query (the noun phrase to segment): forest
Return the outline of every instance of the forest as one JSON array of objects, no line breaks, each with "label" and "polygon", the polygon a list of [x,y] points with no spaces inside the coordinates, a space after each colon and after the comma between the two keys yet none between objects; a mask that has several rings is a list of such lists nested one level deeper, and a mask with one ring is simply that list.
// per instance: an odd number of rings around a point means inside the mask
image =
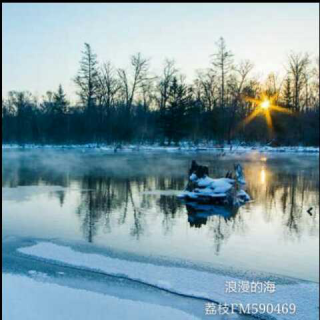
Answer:
[{"label": "forest", "polygon": [[[126,69],[117,68],[109,61],[101,62],[90,45],[85,43],[78,71],[73,80],[77,88],[77,103],[71,103],[62,86],[47,92],[40,99],[29,92],[21,91],[10,91],[2,100],[2,144],[84,144],[88,143],[107,144],[147,144],[176,145],[185,142],[195,145],[212,142],[220,145],[238,143],[257,143],[273,145],[296,145],[319,146],[319,57],[316,58],[307,53],[290,53],[286,58],[285,75],[281,76],[276,72],[269,74],[263,82],[255,76],[253,63],[248,60],[236,62],[234,53],[228,49],[225,40],[221,37],[216,43],[215,49],[205,70],[198,70],[193,81],[187,81],[181,70],[177,68],[174,60],[165,59],[161,74],[155,75],[151,70],[151,60],[138,53],[130,57],[130,67]],[[265,98],[276,107],[263,111],[258,103]]]}]

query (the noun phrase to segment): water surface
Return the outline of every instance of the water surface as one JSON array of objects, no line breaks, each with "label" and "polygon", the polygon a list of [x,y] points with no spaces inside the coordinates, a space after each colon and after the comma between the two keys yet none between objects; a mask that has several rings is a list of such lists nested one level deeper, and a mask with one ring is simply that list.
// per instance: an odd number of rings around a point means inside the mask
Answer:
[{"label": "water surface", "polygon": [[[197,264],[269,272],[308,280],[319,281],[319,177],[318,156],[303,155],[237,154],[231,156],[203,153],[180,154],[176,153],[138,153],[114,154],[95,151],[25,151],[5,150],[3,154],[2,207],[3,237],[11,236],[84,241],[96,246],[102,246],[150,256],[159,256],[191,261]],[[192,159],[209,166],[211,177],[222,177],[237,162],[242,163],[247,182],[247,191],[255,201],[238,209],[218,208],[195,208],[180,201],[176,196],[186,185],[188,168]]]}]

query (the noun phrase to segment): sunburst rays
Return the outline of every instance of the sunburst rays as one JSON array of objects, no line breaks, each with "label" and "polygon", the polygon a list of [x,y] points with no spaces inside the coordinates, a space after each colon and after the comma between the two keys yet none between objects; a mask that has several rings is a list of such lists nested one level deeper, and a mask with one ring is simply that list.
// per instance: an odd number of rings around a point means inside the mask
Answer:
[{"label": "sunburst rays", "polygon": [[255,98],[247,97],[243,98],[247,101],[252,103],[255,107],[255,108],[252,113],[245,118],[242,123],[243,125],[247,125],[248,124],[259,115],[263,115],[265,117],[266,121],[269,131],[273,131],[273,123],[271,113],[271,111],[274,111],[288,114],[292,114],[292,113],[289,109],[281,107],[276,104],[276,102],[278,99],[278,94],[272,95],[274,96],[269,96],[265,93],[263,93],[260,98]]}]

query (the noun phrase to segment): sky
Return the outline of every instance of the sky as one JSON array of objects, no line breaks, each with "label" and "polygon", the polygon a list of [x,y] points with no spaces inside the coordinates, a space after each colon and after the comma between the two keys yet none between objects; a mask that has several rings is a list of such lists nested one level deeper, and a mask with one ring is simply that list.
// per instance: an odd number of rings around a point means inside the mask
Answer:
[{"label": "sky", "polygon": [[2,4],[2,95],[11,90],[27,90],[40,97],[49,90],[57,90],[60,83],[71,98],[75,96],[76,89],[72,80],[78,71],[81,54],[85,42],[89,43],[101,62],[111,61],[117,68],[129,68],[130,55],[140,52],[150,60],[151,72],[159,73],[166,58],[174,59],[182,73],[191,81],[196,71],[210,66],[210,56],[216,51],[216,43],[220,36],[224,37],[228,48],[233,52],[235,63],[248,58],[255,64],[254,74],[262,78],[271,72],[284,72],[287,57],[290,52],[310,52],[314,58],[319,57],[319,4],[297,3],[286,4],[272,3],[257,4],[197,3],[153,3],[145,4],[141,3],[77,4],[16,4]]}]

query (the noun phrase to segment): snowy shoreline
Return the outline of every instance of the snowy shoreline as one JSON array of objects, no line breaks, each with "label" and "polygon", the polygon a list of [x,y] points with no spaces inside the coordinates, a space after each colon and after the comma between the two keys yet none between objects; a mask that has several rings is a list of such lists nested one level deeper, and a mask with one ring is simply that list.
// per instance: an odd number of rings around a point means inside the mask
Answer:
[{"label": "snowy shoreline", "polygon": [[[292,279],[287,284],[285,276],[282,281],[277,280],[277,288],[275,292],[271,294],[265,293],[256,294],[252,293],[243,294],[239,293],[230,294],[225,292],[225,284],[229,281],[238,282],[239,278],[225,274],[220,274],[208,272],[198,269],[174,266],[166,266],[158,264],[154,264],[149,261],[137,261],[125,260],[103,254],[98,254],[94,252],[87,253],[79,251],[69,246],[44,241],[40,241],[23,247],[17,248],[18,253],[28,257],[42,261],[47,261],[59,265],[101,272],[106,274],[134,280],[162,289],[168,290],[174,293],[186,295],[204,300],[208,299],[216,301],[220,304],[227,303],[227,304],[236,303],[248,304],[253,303],[271,303],[275,305],[278,303],[294,303],[297,308],[297,314],[293,317],[296,319],[313,319],[317,318],[318,310],[318,284],[311,282]],[[272,318],[281,319],[293,318],[288,314],[276,314]]]},{"label": "snowy shoreline", "polygon": [[106,152],[184,152],[195,152],[216,153],[225,154],[248,153],[252,152],[265,153],[298,153],[319,154],[319,147],[295,146],[289,146],[273,147],[265,145],[263,146],[235,145],[230,146],[230,145],[221,146],[213,145],[205,145],[191,146],[187,144],[183,144],[180,146],[161,146],[157,144],[153,145],[136,145],[130,144],[119,147],[115,145],[97,144],[69,144],[60,145],[42,144],[44,145],[34,144],[19,145],[17,144],[2,144],[2,150],[28,150],[41,149],[64,150],[94,150]]}]

